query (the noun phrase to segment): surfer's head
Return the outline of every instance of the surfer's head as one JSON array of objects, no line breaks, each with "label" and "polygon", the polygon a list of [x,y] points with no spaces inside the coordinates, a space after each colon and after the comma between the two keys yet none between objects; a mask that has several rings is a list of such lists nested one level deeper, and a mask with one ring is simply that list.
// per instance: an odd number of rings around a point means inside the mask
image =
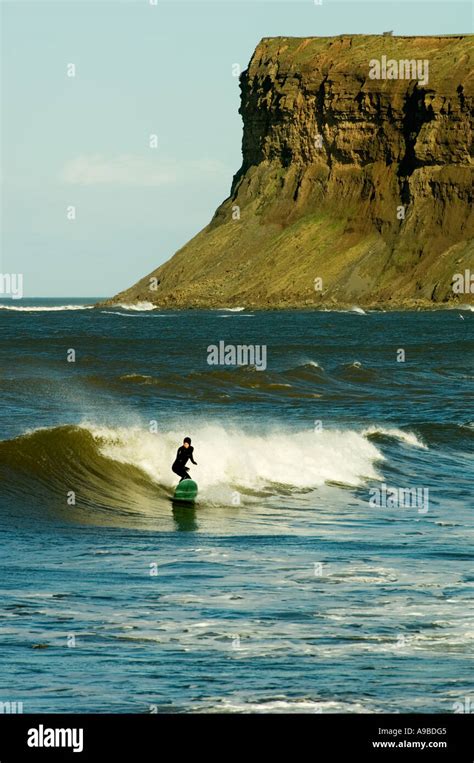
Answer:
[{"label": "surfer's head", "polygon": [[187,437],[185,437],[183,441],[184,448],[185,447],[189,447],[191,444],[191,438]]}]

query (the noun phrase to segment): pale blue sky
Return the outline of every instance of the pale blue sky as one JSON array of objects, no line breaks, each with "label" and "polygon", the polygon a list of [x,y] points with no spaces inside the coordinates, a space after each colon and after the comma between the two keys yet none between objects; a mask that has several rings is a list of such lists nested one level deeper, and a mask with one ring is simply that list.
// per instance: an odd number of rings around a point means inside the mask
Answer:
[{"label": "pale blue sky", "polygon": [[[44,2],[2,1],[2,149],[4,173],[2,258],[1,272],[24,273],[24,296],[107,296],[125,288],[163,262],[209,221],[218,205],[228,195],[232,177],[241,164],[241,133],[238,79],[232,76],[232,64],[239,63],[244,70],[258,41],[264,36],[322,36],[346,33],[379,33],[392,28],[396,34],[442,34],[473,31],[471,3],[441,2],[342,2],[323,0],[320,7],[311,0],[264,0],[167,2],[96,0]],[[66,220],[67,205],[76,205],[76,221]],[[158,134],[158,149],[148,148],[149,134]],[[76,64],[76,78],[66,77],[67,63]]]}]

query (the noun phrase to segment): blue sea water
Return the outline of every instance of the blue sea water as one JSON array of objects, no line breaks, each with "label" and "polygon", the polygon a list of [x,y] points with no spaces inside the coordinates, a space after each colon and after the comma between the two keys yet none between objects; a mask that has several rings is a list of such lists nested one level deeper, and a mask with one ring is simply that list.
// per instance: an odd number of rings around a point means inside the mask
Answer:
[{"label": "blue sea water", "polygon": [[[1,678],[0,701],[23,702],[24,712],[451,712],[456,704],[472,700],[473,586],[472,474],[474,431],[472,410],[473,314],[468,308],[425,312],[328,312],[172,311],[89,306],[96,300],[5,300],[0,306],[2,430],[0,445],[0,528],[2,539],[0,598]],[[194,507],[172,503],[176,477],[169,468],[185,435],[192,437],[197,465],[190,468],[200,487]],[[208,346],[221,342],[267,348],[266,369],[208,365]],[[409,506],[402,502],[400,490],[419,490]]]}]

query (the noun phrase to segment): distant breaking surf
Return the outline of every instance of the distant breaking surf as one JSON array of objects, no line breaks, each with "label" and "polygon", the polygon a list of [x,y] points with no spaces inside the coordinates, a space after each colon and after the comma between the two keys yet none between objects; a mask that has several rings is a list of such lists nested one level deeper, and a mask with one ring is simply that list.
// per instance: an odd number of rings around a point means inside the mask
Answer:
[{"label": "distant breaking surf", "polygon": [[72,305],[51,306],[20,306],[0,305],[0,309],[4,310],[26,312],[52,312],[94,309],[94,305]]},{"label": "distant breaking surf", "polygon": [[126,310],[139,311],[149,311],[154,310],[157,306],[150,302],[144,301],[134,303],[120,303],[116,306]]}]

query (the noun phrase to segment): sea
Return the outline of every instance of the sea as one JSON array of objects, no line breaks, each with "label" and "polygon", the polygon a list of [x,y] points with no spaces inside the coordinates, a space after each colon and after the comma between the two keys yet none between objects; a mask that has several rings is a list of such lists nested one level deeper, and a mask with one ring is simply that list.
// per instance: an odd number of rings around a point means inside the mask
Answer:
[{"label": "sea", "polygon": [[[474,629],[473,501],[472,494],[474,439],[473,395],[474,319],[472,307],[410,312],[351,310],[301,311],[253,311],[243,307],[215,310],[163,310],[149,304],[96,306],[99,298],[4,300],[0,303],[1,390],[2,418],[0,449],[0,703],[17,703],[25,713],[345,713],[472,712],[474,697],[472,660]],[[197,466],[187,463],[200,489],[194,505],[172,500],[178,479],[170,467],[185,436],[191,437]],[[265,348],[265,364],[212,364],[210,348],[222,342],[225,348]]]}]

